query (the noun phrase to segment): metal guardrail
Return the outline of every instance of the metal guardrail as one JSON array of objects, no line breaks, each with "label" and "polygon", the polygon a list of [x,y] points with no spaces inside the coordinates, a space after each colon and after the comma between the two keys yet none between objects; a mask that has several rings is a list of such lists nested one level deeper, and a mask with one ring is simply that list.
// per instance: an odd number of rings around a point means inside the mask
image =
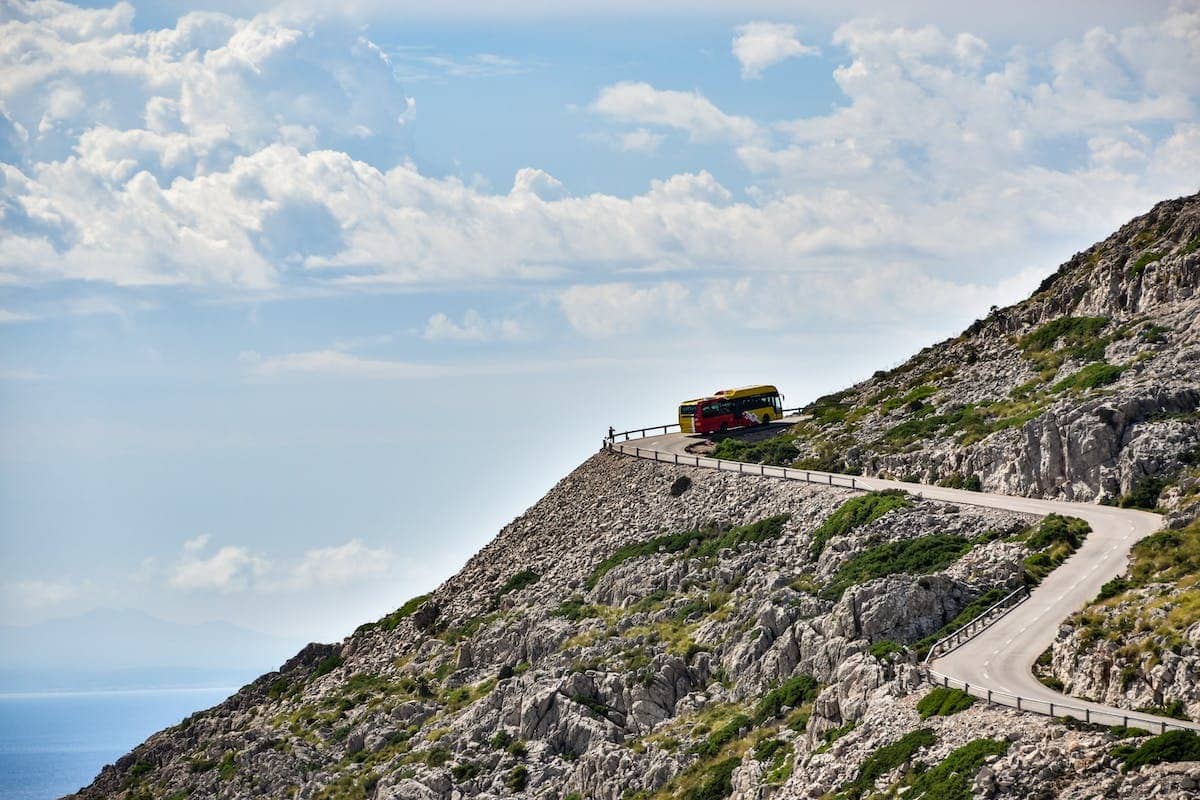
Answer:
[{"label": "metal guardrail", "polygon": [[[855,477],[812,470],[803,470],[785,467],[726,460],[694,455],[684,455],[627,445],[631,439],[646,438],[652,431],[654,435],[665,434],[680,427],[677,422],[618,432],[612,431],[603,441],[604,449],[638,458],[677,465],[691,466],[765,477],[772,477],[861,490]],[[783,414],[800,411],[801,408],[783,409]]]},{"label": "metal guardrail", "polygon": [[935,642],[930,648],[923,662],[926,667],[936,658],[947,654],[973,638],[1031,596],[1031,591],[1028,586],[1022,586],[1002,598],[968,623]]},{"label": "metal guardrail", "polygon": [[[1105,710],[1019,695],[970,684],[932,669],[929,665],[933,659],[949,653],[985,630],[1031,595],[1031,589],[1023,586],[1005,596],[969,623],[934,643],[920,666],[924,677],[932,685],[959,689],[988,703],[1055,717],[1070,717],[1087,723],[1137,728],[1152,733],[1164,733],[1169,730],[1200,730],[1200,724],[1174,721],[1160,717],[1152,717],[1122,710]],[[620,432],[610,431],[603,441],[603,449],[647,460],[733,472],[860,489],[854,477],[836,474],[670,453],[626,444],[633,438],[645,438],[651,431],[666,434],[679,423],[667,424]],[[785,414],[802,409],[784,409]]]},{"label": "metal guardrail", "polygon": [[1169,730],[1198,730],[1200,726],[1194,723],[1176,722],[1161,718],[1154,718],[1125,711],[1107,711],[1042,699],[1027,698],[1019,695],[969,684],[936,671],[927,669],[924,674],[931,685],[959,689],[990,704],[995,704],[1033,713],[1037,713],[1053,717],[1069,717],[1086,723],[1137,728],[1152,733],[1164,733]]}]

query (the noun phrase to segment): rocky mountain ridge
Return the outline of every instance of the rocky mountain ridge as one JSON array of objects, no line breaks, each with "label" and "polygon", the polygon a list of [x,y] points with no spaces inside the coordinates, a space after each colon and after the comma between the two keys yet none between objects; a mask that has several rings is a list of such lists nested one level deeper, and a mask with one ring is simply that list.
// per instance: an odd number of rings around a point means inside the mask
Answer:
[{"label": "rocky mountain ridge", "polygon": [[[1014,587],[1037,580],[1071,553],[1070,524],[892,493],[869,493],[649,462],[603,451],[584,462],[441,586],[335,644],[314,644],[221,704],[153,736],[75,795],[81,798],[257,798],[413,800],[514,797],[610,800],[904,796],[908,798],[1182,797],[1200,787],[1200,762],[1185,761],[1192,741],[1167,741],[1033,717],[924,686],[917,663],[923,649]],[[1200,265],[1200,196],[1168,201],[1066,264],[1028,302],[993,313],[956,339],[928,348],[904,366],[813,404],[783,444],[815,465],[1045,496],[1168,504],[1181,527],[1196,507],[1188,460],[1200,439],[1200,324],[1195,293]],[[1111,599],[1115,615],[1147,592],[1171,602],[1193,586],[1186,566],[1123,587]],[[1079,621],[1069,624],[1048,659],[1048,680],[1080,658]],[[1163,688],[1187,683],[1191,671],[1176,672],[1151,692],[1151,701],[1180,699]],[[1137,687],[1100,698],[1128,708],[1146,699]]]},{"label": "rocky mountain ridge", "polygon": [[1200,296],[1200,194],[1161,203],[1062,265],[1029,299],[1010,307],[995,309],[959,336],[923,350],[907,362],[844,391],[817,400],[806,409],[811,419],[792,434],[801,456],[807,463],[886,477],[904,477],[926,482],[974,478],[988,491],[1073,500],[1115,500],[1134,491],[1143,482],[1177,475],[1184,465],[1181,456],[1200,448]]}]

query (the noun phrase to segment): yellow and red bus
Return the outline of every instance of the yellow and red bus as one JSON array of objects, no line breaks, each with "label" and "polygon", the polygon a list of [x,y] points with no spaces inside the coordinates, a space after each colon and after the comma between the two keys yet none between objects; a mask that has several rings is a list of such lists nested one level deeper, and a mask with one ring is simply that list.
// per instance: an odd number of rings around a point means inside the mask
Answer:
[{"label": "yellow and red bus", "polygon": [[717,391],[711,396],[683,402],[679,407],[679,424],[683,433],[707,433],[757,425],[764,425],[782,416],[782,397],[774,385],[757,385]]}]

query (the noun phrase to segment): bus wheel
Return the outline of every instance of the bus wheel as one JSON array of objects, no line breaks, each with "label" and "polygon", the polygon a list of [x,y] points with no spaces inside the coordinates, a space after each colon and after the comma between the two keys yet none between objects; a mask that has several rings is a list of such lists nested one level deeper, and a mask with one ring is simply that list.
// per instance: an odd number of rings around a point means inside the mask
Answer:
[{"label": "bus wheel", "polygon": [[764,414],[761,419],[761,425],[765,425],[769,424],[771,418],[770,418],[769,414]]},{"label": "bus wheel", "polygon": [[725,433],[727,432],[729,428],[728,423],[723,422],[720,427],[720,432]]}]

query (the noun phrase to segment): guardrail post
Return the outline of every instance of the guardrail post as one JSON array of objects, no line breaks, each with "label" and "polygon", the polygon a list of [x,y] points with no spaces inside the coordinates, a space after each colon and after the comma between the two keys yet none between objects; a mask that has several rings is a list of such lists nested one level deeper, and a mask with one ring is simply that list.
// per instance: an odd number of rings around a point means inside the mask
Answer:
[{"label": "guardrail post", "polygon": [[1167,723],[1162,721],[1161,725],[1162,729],[1161,731],[1162,733],[1166,733],[1167,727]]},{"label": "guardrail post", "polygon": [[992,703],[992,690],[988,688],[987,693],[987,702],[990,706]]},{"label": "guardrail post", "polygon": [[855,478],[851,477],[850,481],[852,489],[856,488],[855,485]]},{"label": "guardrail post", "polygon": [[743,466],[744,466],[743,462],[738,461],[738,473],[741,474],[743,473]]},{"label": "guardrail post", "polygon": [[1127,715],[1123,717],[1123,727],[1128,727],[1128,724],[1129,720]]},{"label": "guardrail post", "polygon": [[1054,715],[1054,704],[1053,702],[1049,702],[1049,716],[1053,717]]},{"label": "guardrail post", "polygon": [[1090,708],[1085,708],[1085,722],[1089,723],[1091,722],[1090,715]]},{"label": "guardrail post", "polygon": [[640,448],[635,447],[635,457],[639,457],[640,459]]},{"label": "guardrail post", "polygon": [[699,462],[700,460],[698,456],[696,456],[695,459],[695,466],[698,467],[700,466]]},{"label": "guardrail post", "polygon": [[1021,710],[1021,697],[1018,695],[1015,696],[1016,702],[1016,706],[1017,710]]},{"label": "guardrail post", "polygon": [[943,676],[943,683],[944,687],[948,688],[949,686],[949,680],[947,676]]},{"label": "guardrail post", "polygon": [[765,464],[760,464],[760,474],[761,476],[765,476]]},{"label": "guardrail post", "polygon": [[679,454],[675,453],[673,454],[674,458],[674,464],[678,465],[678,455]]}]

